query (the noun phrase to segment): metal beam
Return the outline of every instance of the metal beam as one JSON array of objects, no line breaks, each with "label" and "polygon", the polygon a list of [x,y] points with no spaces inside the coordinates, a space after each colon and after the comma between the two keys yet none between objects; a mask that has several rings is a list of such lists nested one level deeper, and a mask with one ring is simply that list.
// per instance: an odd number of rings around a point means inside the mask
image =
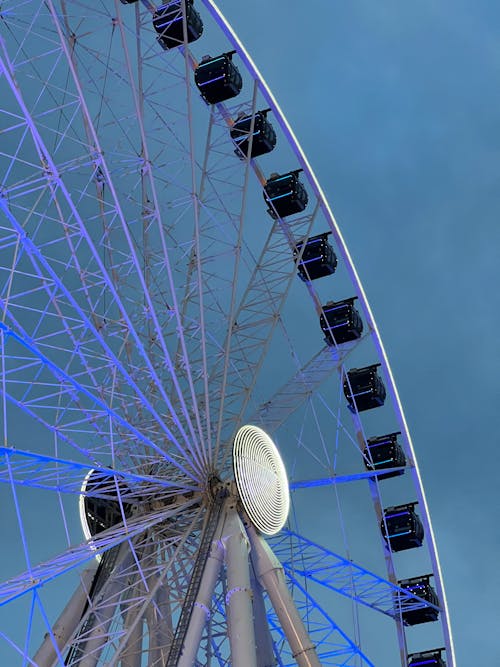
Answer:
[{"label": "metal beam", "polygon": [[92,581],[96,573],[97,565],[84,570],[81,575],[80,582],[73,595],[57,620],[49,633],[47,633],[42,644],[33,657],[33,662],[40,667],[51,667],[56,661],[59,653],[75,634],[85,608],[87,602]]},{"label": "metal beam", "polygon": [[267,592],[291,648],[294,657],[299,667],[321,667],[315,647],[310,638],[295,605],[292,597],[285,582],[283,568],[265,541],[251,525],[247,529],[252,548],[252,561],[257,575],[262,585]]}]

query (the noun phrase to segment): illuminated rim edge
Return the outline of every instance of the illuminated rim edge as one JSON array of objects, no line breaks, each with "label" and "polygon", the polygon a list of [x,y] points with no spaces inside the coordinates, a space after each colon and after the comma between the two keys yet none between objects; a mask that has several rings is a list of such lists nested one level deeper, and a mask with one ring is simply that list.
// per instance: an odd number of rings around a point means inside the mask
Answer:
[{"label": "illuminated rim edge", "polygon": [[412,471],[419,504],[423,510],[420,516],[423,520],[434,574],[434,579],[444,616],[443,628],[449,667],[455,667],[456,663],[453,636],[451,631],[446,591],[444,587],[441,565],[427,500],[411,437],[399,394],[384,346],[367,297],[346,244],[322,189],[305,154],[279,105],[256,65],[220,9],[216,4],[216,0],[200,0],[222,29],[255,79],[259,81],[263,93],[290,144],[294,150],[319,199],[339,249],[342,253],[354,284],[359,292],[366,319],[373,333],[373,339],[378,350],[387,381],[386,386],[393,398],[401,430],[407,440],[409,453],[414,466]]},{"label": "illuminated rim edge", "polygon": [[[78,504],[80,520],[84,536],[90,547],[94,551],[96,551],[96,547],[92,541],[92,536],[86,516],[85,507],[85,492],[88,481],[91,476],[96,470],[92,469],[86,474],[81,486]],[[95,557],[99,563],[102,557],[101,554],[96,554]]]},{"label": "illuminated rim edge", "polygon": [[287,520],[290,502],[288,480],[286,470],[278,450],[270,437],[261,429],[252,425],[245,425],[238,430],[233,443],[233,465],[236,484],[244,509],[251,521],[259,531],[267,535],[274,535],[282,529]]}]

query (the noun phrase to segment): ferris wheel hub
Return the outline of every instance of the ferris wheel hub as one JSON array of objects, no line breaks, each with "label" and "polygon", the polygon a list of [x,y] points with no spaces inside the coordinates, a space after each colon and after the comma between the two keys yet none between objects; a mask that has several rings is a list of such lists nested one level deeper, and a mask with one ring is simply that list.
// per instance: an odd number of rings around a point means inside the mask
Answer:
[{"label": "ferris wheel hub", "polygon": [[287,520],[290,502],[288,480],[284,464],[276,446],[270,437],[261,429],[252,425],[245,425],[238,430],[233,443],[233,464],[235,480],[239,496],[244,509],[254,526],[261,532],[268,535],[273,535],[280,531]]}]

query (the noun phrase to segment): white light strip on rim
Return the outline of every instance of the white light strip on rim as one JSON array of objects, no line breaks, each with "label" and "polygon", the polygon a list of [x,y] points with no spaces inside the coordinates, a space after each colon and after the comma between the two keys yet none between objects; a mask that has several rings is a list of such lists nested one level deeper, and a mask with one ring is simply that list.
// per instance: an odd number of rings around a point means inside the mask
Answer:
[{"label": "white light strip on rim", "polygon": [[[95,551],[96,548],[91,540],[92,536],[88,522],[86,514],[85,503],[85,493],[88,482],[90,478],[95,471],[94,469],[91,469],[84,478],[80,492],[79,501],[79,510],[80,520],[85,539],[89,542],[90,548]],[[99,563],[102,557],[100,554],[96,554],[96,559]]]}]

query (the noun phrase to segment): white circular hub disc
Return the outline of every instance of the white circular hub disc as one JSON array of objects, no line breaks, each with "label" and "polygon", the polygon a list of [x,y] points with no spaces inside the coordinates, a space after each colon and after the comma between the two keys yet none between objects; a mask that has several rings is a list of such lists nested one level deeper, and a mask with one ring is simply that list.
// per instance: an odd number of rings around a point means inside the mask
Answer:
[{"label": "white circular hub disc", "polygon": [[261,429],[252,425],[245,425],[238,430],[233,445],[233,464],[236,483],[242,504],[251,521],[260,532],[268,535],[272,535],[280,531],[287,519],[290,501],[287,474],[281,457],[272,439]]}]

